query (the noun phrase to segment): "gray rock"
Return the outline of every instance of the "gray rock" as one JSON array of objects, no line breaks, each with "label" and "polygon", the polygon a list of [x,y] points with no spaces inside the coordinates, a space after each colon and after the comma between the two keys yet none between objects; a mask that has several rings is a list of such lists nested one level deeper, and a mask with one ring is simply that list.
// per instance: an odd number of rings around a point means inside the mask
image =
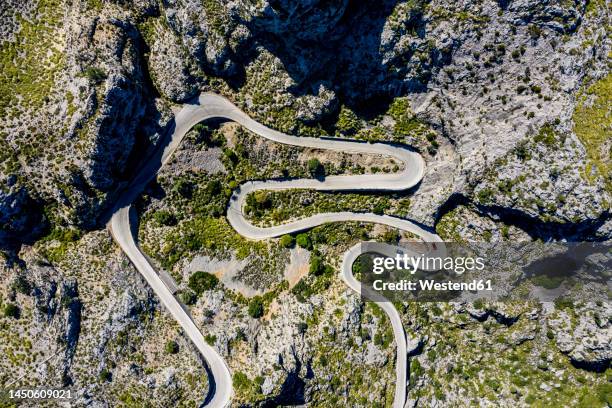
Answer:
[{"label": "gray rock", "polygon": [[[556,344],[560,351],[568,355],[575,365],[591,370],[598,371],[607,368],[612,358],[612,344],[610,340],[612,336],[612,326],[610,322],[612,315],[612,307],[604,302],[601,307],[590,304],[577,311],[578,321],[575,328],[568,324],[569,318],[564,311],[558,311],[556,318],[549,320],[550,328],[554,334]],[[598,322],[593,317],[598,318]]]},{"label": "gray rock", "polygon": [[386,364],[387,358],[385,354],[377,347],[372,343],[367,343],[366,352],[365,363],[369,365],[373,365],[381,367]]},{"label": "gray rock", "polygon": [[188,58],[174,33],[166,31],[162,31],[157,34],[151,47],[149,62],[150,72],[156,86],[162,95],[171,100],[177,102],[182,102],[196,95],[198,88],[195,78],[190,74],[188,64]]},{"label": "gray rock", "polygon": [[421,351],[428,340],[428,335],[422,336],[415,333],[407,333],[407,354],[410,356],[416,355]]},{"label": "gray rock", "polygon": [[[181,38],[182,45],[193,60],[201,67],[212,71],[216,74],[222,74],[227,75],[235,72],[235,64],[232,58],[233,53],[230,40],[233,32],[237,25],[229,16],[228,5],[215,2],[203,2],[187,0],[173,0],[166,2],[164,12],[170,28]],[[236,35],[235,40],[239,41],[245,32],[241,31]]]}]

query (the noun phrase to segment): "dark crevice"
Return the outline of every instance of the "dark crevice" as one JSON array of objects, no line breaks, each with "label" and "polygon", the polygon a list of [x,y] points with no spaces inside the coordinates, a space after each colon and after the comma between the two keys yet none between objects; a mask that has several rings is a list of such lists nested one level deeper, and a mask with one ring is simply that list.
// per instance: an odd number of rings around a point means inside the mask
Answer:
[{"label": "dark crevice", "polygon": [[570,358],[571,364],[576,368],[591,372],[602,373],[606,372],[611,366],[611,359],[604,359],[600,361],[581,361]]},{"label": "dark crevice", "polygon": [[[420,69],[412,73],[411,79],[407,77],[409,71],[391,69],[391,67],[408,67],[420,45],[418,41],[403,56],[386,61],[385,50],[381,48],[381,38],[386,22],[400,1],[395,0],[377,1],[354,1],[348,1],[346,8],[337,10],[341,14],[325,29],[320,32],[306,33],[290,27],[276,32],[270,29],[270,16],[266,14],[248,21],[242,20],[238,21],[248,26],[254,36],[246,47],[250,50],[237,60],[239,66],[245,66],[259,54],[258,48],[262,47],[281,60],[289,76],[296,82],[289,91],[297,97],[316,93],[319,85],[323,84],[335,91],[341,101],[364,117],[372,116],[385,111],[392,99],[407,92],[421,92],[425,90],[434,70],[449,61],[451,51],[427,50],[431,58],[431,62],[419,62]],[[417,1],[404,29],[414,33],[415,39],[422,40],[425,27],[423,16],[424,1]],[[289,17],[284,18],[279,10],[275,11],[281,25],[289,22]],[[304,24],[308,24],[308,16],[304,16]]]},{"label": "dark crevice", "polygon": [[[142,124],[151,123],[156,123],[161,116],[160,112],[155,108],[154,99],[161,97],[153,83],[149,69],[146,55],[151,51],[139,31],[135,27],[131,26],[129,32],[131,37],[135,41],[138,54],[137,58],[142,74],[142,82],[139,87],[143,94],[143,98],[146,104],[144,117],[141,121]],[[121,175],[123,181],[129,180],[137,166],[141,164],[142,158],[146,157],[146,153],[151,151],[152,145],[148,135],[144,131],[145,127],[141,125],[136,128],[134,144],[126,162],[126,166]]]},{"label": "dark crevice", "polygon": [[82,304],[78,296],[78,285],[76,281],[71,281],[62,285],[62,298],[61,303],[67,309],[66,322],[66,329],[63,341],[66,347],[64,358],[64,364],[62,376],[62,382],[65,387],[73,383],[70,373],[72,363],[76,350],[80,335],[81,328]]},{"label": "dark crevice", "polygon": [[517,227],[529,235],[532,239],[546,241],[565,240],[570,242],[587,241],[603,241],[607,238],[597,236],[597,231],[610,217],[609,211],[604,212],[594,219],[590,219],[575,223],[571,222],[547,222],[516,209],[499,206],[490,206],[477,204],[461,193],[453,193],[438,210],[435,217],[435,226],[444,215],[461,206],[472,208],[480,215],[507,225]]}]

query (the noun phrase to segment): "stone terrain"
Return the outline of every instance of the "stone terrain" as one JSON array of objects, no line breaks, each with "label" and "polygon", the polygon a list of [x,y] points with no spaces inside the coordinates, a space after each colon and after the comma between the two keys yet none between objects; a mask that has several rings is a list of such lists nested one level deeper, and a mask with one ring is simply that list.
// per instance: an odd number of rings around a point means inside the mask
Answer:
[{"label": "stone terrain", "polygon": [[[160,143],[172,123],[173,107],[206,90],[225,95],[259,121],[284,132],[306,136],[341,136],[409,143],[427,159],[427,174],[416,190],[383,199],[386,212],[404,216],[435,229],[444,239],[495,242],[506,240],[610,240],[612,234],[610,160],[610,9],[605,1],[516,0],[424,1],[219,0],[115,1],[8,0],[0,6],[0,283],[1,385],[19,377],[19,384],[71,385],[86,391],[78,397],[81,405],[169,406],[179,401],[192,406],[203,402],[209,385],[203,363],[104,229],[110,207],[141,161]],[[188,293],[189,266],[196,257],[208,257],[203,265],[232,264],[234,268],[215,289],[203,292],[189,307],[208,341],[220,350],[234,374],[236,405],[389,406],[393,392],[393,340],[384,314],[345,289],[333,272],[310,272],[290,288],[284,279],[291,252],[275,241],[253,244],[235,235],[223,217],[227,196],[243,180],[308,174],[307,160],[318,156],[328,172],[359,171],[338,158],[315,152],[298,152],[264,143],[228,125],[221,130],[198,129],[138,201],[141,245],[156,264],[174,277],[182,294]],[[608,302],[589,302],[570,305],[559,302],[541,305],[489,304],[410,304],[402,311],[412,350],[408,406],[515,405],[610,406],[611,312]],[[326,265],[337,269],[343,250],[361,238],[392,239],[392,231],[361,225],[322,226],[308,233],[315,249],[302,262],[321,257]],[[255,293],[263,298],[265,315],[255,319],[247,311]],[[392,166],[382,159],[354,159],[363,168]],[[262,208],[261,219],[275,219],[271,208]],[[291,204],[307,206],[297,193]],[[165,350],[174,341],[179,350]]]},{"label": "stone terrain", "polygon": [[[536,220],[537,231],[529,231],[532,236],[550,237],[549,224],[558,230],[557,237],[606,237],[609,233],[609,184],[604,163],[595,168],[590,165],[593,148],[601,151],[606,161],[606,145],[590,146],[591,140],[581,140],[573,115],[585,90],[598,80],[609,82],[607,58],[610,46],[604,22],[609,14],[603,3],[469,2],[461,6],[434,2],[334,2],[324,6],[315,1],[267,3],[171,1],[160,5],[143,1],[128,7],[86,1],[59,14],[53,1],[11,4],[5,13],[4,70],[2,137],[3,145],[2,234],[4,242],[38,238],[47,226],[60,222],[88,229],[99,227],[118,190],[130,174],[130,159],[145,156],[159,139],[172,115],[169,104],[186,100],[202,88],[224,92],[257,118],[284,131],[313,134],[334,131],[349,135],[358,132],[385,139],[391,129],[398,129],[400,139],[419,146],[411,127],[418,120],[433,131],[437,153],[429,159],[431,169],[412,199],[412,218],[433,226],[447,208],[463,201],[473,202],[481,215],[503,219],[509,223]],[[392,97],[406,96],[410,102],[404,115],[378,116]],[[17,65],[42,57],[42,45],[49,47],[49,63],[37,69]],[[8,61],[18,36],[26,41],[18,61]],[[18,78],[35,78],[33,89],[27,89]],[[345,112],[354,120],[346,129]],[[68,152],[58,159],[49,151]],[[409,119],[407,128],[401,127],[405,115]],[[342,106],[336,126],[333,121]]]}]

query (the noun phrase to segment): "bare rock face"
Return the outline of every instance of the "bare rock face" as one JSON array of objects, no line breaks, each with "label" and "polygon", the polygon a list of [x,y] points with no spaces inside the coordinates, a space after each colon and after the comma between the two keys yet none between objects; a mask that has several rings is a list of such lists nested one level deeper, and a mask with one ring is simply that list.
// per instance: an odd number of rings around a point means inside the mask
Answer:
[{"label": "bare rock face", "polygon": [[149,59],[149,67],[151,76],[154,83],[163,96],[173,101],[180,102],[192,97],[197,93],[198,87],[195,79],[190,73],[187,63],[189,61],[188,57],[184,52],[183,48],[174,34],[165,30],[159,30],[151,47]]},{"label": "bare rock face", "polygon": [[559,311],[556,319],[549,320],[550,327],[555,336],[556,344],[560,351],[568,355],[572,362],[578,367],[593,371],[605,371],[609,366],[612,359],[612,346],[609,341],[612,334],[612,328],[610,324],[611,308],[609,304],[605,303],[598,306],[591,304],[573,312],[578,313],[578,321],[575,327],[569,323],[571,319],[564,310]]},{"label": "bare rock face", "polygon": [[246,24],[252,32],[253,40],[261,44],[282,60],[285,68],[295,82],[298,88],[309,89],[313,80],[322,80],[335,92],[354,102],[362,101],[375,96],[399,94],[403,91],[422,89],[428,80],[436,63],[442,60],[449,49],[441,50],[434,47],[438,45],[416,34],[418,30],[422,30],[426,23],[422,18],[424,2],[400,3],[389,1],[378,2],[370,1],[359,2],[341,1],[332,2],[304,1],[270,5],[263,3],[255,13],[251,13]]},{"label": "bare rock face", "polygon": [[228,16],[228,6],[215,0],[203,2],[188,0],[174,0],[166,2],[164,12],[169,26],[181,39],[183,45],[192,59],[197,62],[202,69],[206,69],[218,75],[227,75],[235,73],[236,67],[233,56],[237,46],[241,43],[242,31],[237,23]]},{"label": "bare rock face", "polygon": [[34,11],[35,13],[36,1],[12,0],[8,0],[3,3],[3,6],[0,10],[0,20],[3,23],[0,28],[0,38],[3,40],[15,40],[15,33],[20,30],[19,17],[27,16],[31,16]]},{"label": "bare rock face", "polygon": [[[135,15],[152,12],[152,6],[145,2],[136,6],[133,15],[128,10],[111,6],[95,13],[87,7],[75,5],[62,14],[55,9],[34,2],[20,11],[21,15],[29,15],[31,20],[15,20],[27,25],[7,24],[11,28],[2,38],[22,51],[24,58],[41,58],[45,55],[52,55],[51,60],[41,62],[32,75],[44,76],[48,87],[39,108],[29,100],[41,97],[36,94],[19,96],[24,103],[8,105],[14,112],[0,123],[4,153],[0,159],[10,165],[0,169],[12,186],[2,197],[2,214],[12,218],[11,222],[3,220],[2,235],[8,236],[10,231],[17,232],[21,241],[30,234],[23,228],[28,222],[44,226],[42,212],[46,206],[48,216],[62,222],[87,228],[96,226],[103,211],[113,202],[122,181],[129,178],[129,158],[133,155],[146,157],[168,120],[152,100],[143,54],[143,41],[134,23]],[[47,32],[25,31],[29,21],[53,21]],[[144,135],[140,124],[147,116],[146,127],[153,132]],[[19,82],[6,85],[20,93]],[[28,161],[18,160],[28,150]],[[34,236],[43,229],[31,228]],[[9,14],[1,18],[12,21]],[[15,64],[26,64],[16,60]]]},{"label": "bare rock face", "polygon": [[[164,12],[169,24],[201,69],[230,78],[245,70],[247,79],[240,92],[248,109],[260,113],[259,118],[273,118],[270,124],[284,131],[295,131],[295,124],[287,125],[282,112],[292,110],[299,122],[318,122],[337,110],[339,102],[359,103],[378,96],[390,97],[409,94],[415,113],[451,142],[442,144],[440,156],[429,161],[427,174],[412,203],[412,218],[432,226],[440,214],[439,207],[456,194],[474,202],[483,215],[503,220],[518,216],[563,229],[558,236],[579,234],[597,229],[607,215],[609,199],[602,182],[586,183],[582,174],[587,154],[573,132],[571,118],[575,105],[574,97],[590,66],[598,73],[608,46],[605,42],[588,53],[569,53],[579,41],[586,41],[592,28],[582,29],[587,2],[572,3],[523,1],[475,2],[450,6],[443,1],[421,2],[321,2],[317,1],[248,3],[235,1],[222,5],[212,1],[204,5],[171,1]],[[562,36],[570,34],[577,39],[564,44]],[[597,17],[590,16],[591,28]],[[577,205],[587,201],[592,205]]]},{"label": "bare rock face", "polygon": [[321,84],[318,89],[318,93],[314,95],[305,95],[302,97],[296,99],[297,118],[307,123],[310,122],[315,122],[321,119],[337,108],[337,99],[335,93]]},{"label": "bare rock face", "polygon": [[[596,12],[585,16],[585,2],[568,3],[554,2],[500,1],[498,5],[469,3],[463,9],[471,23],[439,21],[434,15],[442,10],[439,2],[432,2],[424,19],[428,22],[426,36],[437,42],[451,38],[454,45],[451,59],[429,82],[427,92],[411,94],[414,110],[451,140],[459,161],[445,180],[454,180],[443,195],[433,196],[452,203],[458,196],[473,202],[481,213],[489,217],[526,228],[532,236],[553,237],[588,235],[601,228],[608,216],[610,198],[602,179],[587,181],[584,175],[588,152],[576,135],[572,116],[576,106],[576,96],[589,73],[601,79],[605,56],[610,46],[609,42],[595,40],[595,45],[583,52],[577,52],[578,44],[590,42],[585,38],[601,38],[597,27],[601,18]],[[421,221],[429,223],[425,209],[436,210],[416,198],[415,202]],[[480,31],[480,17],[488,22],[487,29]],[[425,179],[421,189],[429,190],[430,186]]]},{"label": "bare rock face", "polygon": [[259,53],[258,47],[263,47],[281,60],[285,70],[295,83],[294,88],[310,93],[316,93],[319,86],[314,81],[320,82],[332,91],[354,100],[361,100],[382,94],[395,94],[407,90],[422,89],[439,63],[446,59],[454,44],[449,38],[438,44],[417,33],[427,24],[423,19],[424,1],[398,4],[394,1],[377,2],[373,1],[351,3],[347,0],[328,2],[308,0],[296,2],[252,2],[235,1],[224,3],[213,0],[206,2],[178,0],[164,3],[162,13],[171,29],[179,38],[190,59],[205,73],[232,78],[239,81],[246,67]]},{"label": "bare rock face", "polygon": [[[140,57],[138,33],[129,22],[104,17],[93,19],[71,38],[74,45],[68,48],[76,53],[67,56],[74,65],[73,71],[81,70],[81,77],[85,76],[89,80],[86,86],[93,101],[92,109],[83,112],[83,116],[78,120],[82,125],[81,131],[91,136],[86,147],[86,169],[84,173],[86,182],[96,189],[107,193],[114,185],[116,175],[121,173],[124,168],[135,141],[135,132],[139,121],[145,114],[144,88],[144,79]],[[77,79],[79,85],[83,82]]]},{"label": "bare rock face", "polygon": [[[77,1],[44,7],[47,2],[8,0],[0,10],[0,53],[11,51],[2,61],[0,111],[0,245],[34,241],[47,226],[96,228],[138,165],[161,140],[172,120],[171,105],[185,102],[202,90],[224,93],[259,121],[285,132],[317,136],[324,132],[334,133],[340,108],[352,111],[355,121],[389,134],[401,120],[389,114],[389,102],[399,96],[408,106],[404,133],[397,138],[419,148],[428,163],[423,182],[412,192],[406,216],[431,227],[446,225],[449,237],[471,240],[586,239],[609,239],[612,229],[609,211],[610,196],[604,178],[585,171],[591,148],[577,134],[573,116],[579,99],[594,104],[585,87],[609,74],[608,10],[588,11],[595,2],[544,0],[453,1],[341,0],[197,0]],[[23,310],[23,317],[11,322],[16,333],[34,338],[28,356],[60,355],[35,375],[86,389],[81,405],[104,406],[106,397],[133,391],[162,406],[172,406],[189,393],[188,405],[200,403],[207,378],[198,353],[157,304],[152,292],[105,232],[75,233],[69,229],[65,237],[50,236],[16,252],[21,258],[0,263],[0,299],[7,299]],[[265,316],[250,318],[245,302],[218,288],[199,297],[190,310],[202,332],[249,388],[236,386],[236,405],[324,405],[373,405],[391,394],[395,379],[393,337],[384,313],[365,304],[335,277],[316,294],[299,301],[290,288],[267,300]],[[415,313],[404,310],[408,327],[413,405],[444,405],[436,392],[419,393],[418,386],[444,379],[476,378],[469,368],[494,366],[500,357],[524,344],[538,344],[526,362],[560,352],[564,371],[578,368],[581,374],[605,370],[610,365],[610,306],[590,304],[573,309],[518,311],[503,305],[457,308],[456,313],[427,306]],[[233,171],[221,163],[221,147],[198,152],[198,169]],[[412,127],[417,121],[438,137],[435,152],[429,152],[426,135],[420,139]],[[465,395],[456,387],[446,387],[446,404],[465,405]],[[512,389],[492,382],[484,385],[518,403]],[[246,276],[258,278],[264,292],[271,285],[256,264]],[[176,159],[174,172],[193,171],[193,163]],[[329,242],[324,251],[336,261],[339,247]],[[251,149],[249,160],[268,151]],[[538,388],[550,392],[555,384],[541,383]],[[185,226],[188,220],[182,219],[168,229]],[[427,362],[421,371],[413,362]],[[223,257],[237,255],[224,248]],[[197,150],[196,141],[184,149]]]},{"label": "bare rock face", "polygon": [[[2,41],[22,43],[19,15],[52,20],[52,41],[42,51],[54,49],[53,72],[41,73],[52,86],[42,99],[42,107],[34,109],[29,102],[3,118],[0,128],[11,165],[3,176],[19,176],[14,186],[4,190],[2,198],[5,230],[22,231],[26,221],[18,214],[30,198],[37,207],[46,207],[65,223],[92,228],[129,175],[132,158],[144,157],[159,139],[171,116],[166,102],[182,102],[195,95],[202,86],[213,87],[211,77],[225,78],[244,108],[269,125],[293,133],[303,124],[316,124],[333,118],[341,104],[380,110],[391,97],[408,96],[415,114],[444,138],[438,156],[429,160],[428,172],[412,202],[412,218],[431,226],[441,217],[440,206],[459,196],[475,205],[480,214],[504,221],[517,216],[562,228],[564,237],[603,228],[609,213],[609,194],[600,179],[586,183],[584,164],[590,154],[573,130],[572,115],[585,80],[604,77],[610,45],[604,34],[605,14],[591,11],[584,0],[573,2],[522,0],[456,4],[443,1],[268,1],[170,0],[159,4],[145,0],[133,3],[111,2],[97,10],[78,2],[61,15],[34,2],[14,3],[2,13]],[[161,107],[151,83],[166,101]],[[45,135],[46,146],[39,145]]]},{"label": "bare rock face", "polygon": [[587,1],[578,1],[571,3],[556,1],[545,1],[523,0],[514,1],[510,0],[499,0],[498,2],[501,8],[507,12],[513,13],[516,23],[528,23],[532,22],[544,27],[550,28],[562,33],[574,31],[580,23],[586,6]]},{"label": "bare rock face", "polygon": [[[54,252],[59,243],[52,240],[36,243],[34,247],[23,246],[19,254],[22,258],[0,263],[0,291],[4,305],[9,302],[18,308],[21,314],[0,328],[3,338],[12,342],[20,338],[34,356],[18,367],[7,360],[2,362],[2,377],[5,382],[7,376],[21,373],[57,387],[69,386],[84,390],[77,398],[77,405],[103,406],[109,402],[106,392],[112,387],[120,393],[127,388],[137,389],[147,400],[158,401],[165,406],[177,405],[176,394],[181,395],[181,400],[201,401],[207,392],[207,376],[198,353],[185,336],[178,334],[166,312],[158,308],[154,294],[121,252],[114,249],[109,233],[102,231],[86,234],[78,241],[63,247],[64,251]],[[181,354],[166,355],[164,345],[171,339],[177,342]]]}]

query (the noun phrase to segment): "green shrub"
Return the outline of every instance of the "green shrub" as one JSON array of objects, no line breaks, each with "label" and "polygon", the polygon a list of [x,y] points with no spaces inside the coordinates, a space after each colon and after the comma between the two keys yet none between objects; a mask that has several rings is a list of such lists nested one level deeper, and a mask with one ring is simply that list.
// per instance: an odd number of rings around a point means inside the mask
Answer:
[{"label": "green shrub", "polygon": [[319,256],[313,255],[310,260],[310,264],[309,273],[315,275],[320,275],[323,271],[325,266],[322,259]]},{"label": "green shrub", "polygon": [[415,358],[414,358],[412,359],[411,359],[409,368],[410,372],[409,379],[411,385],[417,384],[416,383],[419,377],[423,374],[424,370],[421,365],[419,361]]},{"label": "green shrub", "polygon": [[173,214],[166,210],[160,210],[156,212],[155,212],[153,216],[154,220],[156,221],[158,225],[171,226],[176,225],[176,218]]},{"label": "green shrub", "polygon": [[288,234],[284,235],[280,238],[279,243],[282,247],[286,248],[290,248],[294,246],[295,242],[295,241],[294,237]]},{"label": "green shrub", "polygon": [[251,386],[251,382],[245,374],[241,372],[238,371],[234,373],[233,378],[233,385],[236,389],[240,390],[244,390],[249,388]]},{"label": "green shrub", "polygon": [[357,133],[361,128],[361,123],[359,119],[356,114],[345,106],[342,106],[339,115],[336,125],[337,130],[343,134],[351,136]]},{"label": "green shrub", "polygon": [[537,94],[541,94],[542,89],[541,88],[539,85],[532,84],[531,86],[530,84],[530,88],[532,92]]},{"label": "green shrub", "polygon": [[179,179],[173,187],[173,191],[183,197],[188,199],[192,197],[194,188],[192,184],[192,183],[187,180],[183,179]]},{"label": "green shrub", "polygon": [[82,232],[76,229],[72,228],[54,228],[50,235],[44,239],[52,240],[56,240],[62,243],[70,243],[78,241],[82,237]]},{"label": "green shrub", "polygon": [[297,235],[296,240],[297,245],[303,248],[310,249],[312,248],[312,243],[310,238],[308,234],[304,233]]},{"label": "green shrub", "polygon": [[179,350],[179,346],[177,342],[172,340],[170,340],[165,344],[165,348],[164,349],[166,354],[177,354]]},{"label": "green shrub", "polygon": [[396,98],[390,105],[387,114],[392,117],[395,121],[393,132],[395,140],[400,141],[406,136],[411,135],[420,135],[427,129],[427,125],[419,120],[411,111],[409,101],[407,98]]},{"label": "green shrub", "polygon": [[217,339],[217,337],[216,336],[211,334],[207,334],[204,338],[207,343],[212,346],[214,345]]},{"label": "green shrub", "polygon": [[109,371],[105,369],[103,369],[99,374],[100,381],[109,382],[112,380],[112,373]]},{"label": "green shrub", "polygon": [[232,149],[228,148],[223,148],[223,152],[226,159],[232,167],[238,164],[239,160],[239,158],[237,154]]},{"label": "green shrub", "polygon": [[388,243],[396,243],[401,239],[400,235],[398,231],[394,229],[392,229],[385,232],[382,237],[383,240]]},{"label": "green shrub", "polygon": [[308,161],[308,170],[311,175],[316,177],[324,175],[325,171],[324,167],[323,166],[317,158],[313,158]]},{"label": "green shrub", "polygon": [[373,208],[372,212],[377,215],[383,215],[384,213],[384,209],[380,206],[378,205]]},{"label": "green shrub", "polygon": [[259,318],[263,316],[264,312],[264,308],[262,298],[259,296],[255,296],[257,297],[252,298],[248,306],[248,312],[251,317],[255,318]]},{"label": "green shrub", "polygon": [[96,67],[90,67],[83,72],[83,75],[91,81],[95,83],[95,84],[99,84],[104,81],[107,77],[106,73],[101,69]]},{"label": "green shrub", "polygon": [[490,202],[494,194],[493,190],[489,188],[484,188],[479,191],[478,190],[477,196],[478,202],[482,204],[486,204]]},{"label": "green shrub", "polygon": [[215,276],[209,273],[201,271],[197,271],[191,275],[189,279],[188,286],[191,289],[199,296],[205,291],[213,289],[217,286],[218,280]]},{"label": "green shrub", "polygon": [[291,289],[291,293],[293,293],[296,297],[298,301],[302,303],[306,302],[306,299],[311,295],[313,291],[311,287],[306,283],[304,279],[302,279]]},{"label": "green shrub", "polygon": [[485,380],[485,382],[486,384],[495,391],[497,391],[501,388],[501,384],[500,383],[497,379],[489,378]]},{"label": "green shrub", "polygon": [[218,180],[213,180],[208,183],[206,187],[206,192],[211,195],[216,195],[221,193],[222,189],[222,185],[220,181]]},{"label": "green shrub", "polygon": [[245,329],[239,328],[236,329],[236,334],[235,339],[238,341],[245,341],[247,340],[247,336],[244,330]]},{"label": "green shrub", "polygon": [[612,92],[612,73],[608,73],[606,76],[594,83],[578,96],[578,102],[573,115],[574,131],[586,149],[588,159],[583,174],[588,181],[593,182],[595,177],[602,176],[608,193],[612,191],[612,160],[610,160],[610,150],[609,143],[612,124],[612,115],[610,115],[610,96]]},{"label": "green shrub", "polygon": [[556,309],[560,310],[565,309],[573,309],[574,305],[574,302],[569,298],[565,298],[562,297],[555,299],[554,303],[556,308]]},{"label": "green shrub", "polygon": [[608,382],[606,383],[599,384],[596,389],[597,397],[598,397],[600,402],[605,404],[609,407],[610,406],[612,406],[612,384],[608,379]]},{"label": "green shrub", "polygon": [[45,241],[51,241],[55,240],[59,242],[60,246],[45,249],[44,254],[50,262],[55,263],[63,259],[71,243],[78,241],[81,237],[83,233],[79,230],[74,228],[59,228],[57,227],[52,230],[50,234],[42,239]]},{"label": "green shrub", "polygon": [[542,33],[542,29],[538,26],[534,24],[532,24],[528,26],[528,33],[530,34],[531,38],[535,40],[539,38],[540,37]]},{"label": "green shrub", "polygon": [[270,208],[271,204],[271,201],[266,191],[258,191],[253,194],[253,195],[255,203],[258,208],[263,209]]},{"label": "green shrub", "polygon": [[530,279],[533,285],[545,288],[546,289],[553,289],[557,288],[562,284],[564,280],[564,276],[552,276],[543,274],[535,276]]},{"label": "green shrub", "polygon": [[198,123],[191,129],[196,135],[193,141],[195,143],[204,143],[205,145],[209,145],[211,141],[212,132],[208,126],[202,123]]},{"label": "green shrub", "polygon": [[186,291],[181,291],[179,294],[179,298],[184,304],[188,305],[192,305],[196,303],[197,299],[197,295],[191,290],[184,290]]},{"label": "green shrub", "polygon": [[7,317],[11,317],[15,319],[19,319],[20,317],[21,312],[19,308],[19,307],[14,304],[10,303],[9,303],[5,306],[4,311],[4,316]]},{"label": "green shrub", "polygon": [[248,195],[246,199],[246,203],[245,212],[252,215],[256,217],[260,217],[264,212],[266,210],[272,207],[272,200],[269,193],[265,191],[257,191],[253,193]]},{"label": "green shrub", "polygon": [[483,299],[479,298],[473,302],[473,304],[474,308],[483,310],[485,306]]},{"label": "green shrub", "polygon": [[528,148],[528,144],[526,140],[522,140],[522,141],[518,143],[514,150],[515,155],[522,161],[530,160],[531,156],[531,155]]},{"label": "green shrub", "polygon": [[32,287],[30,283],[27,279],[27,278],[21,275],[18,275],[12,285],[13,287],[16,291],[25,295],[30,295],[32,288]]}]

